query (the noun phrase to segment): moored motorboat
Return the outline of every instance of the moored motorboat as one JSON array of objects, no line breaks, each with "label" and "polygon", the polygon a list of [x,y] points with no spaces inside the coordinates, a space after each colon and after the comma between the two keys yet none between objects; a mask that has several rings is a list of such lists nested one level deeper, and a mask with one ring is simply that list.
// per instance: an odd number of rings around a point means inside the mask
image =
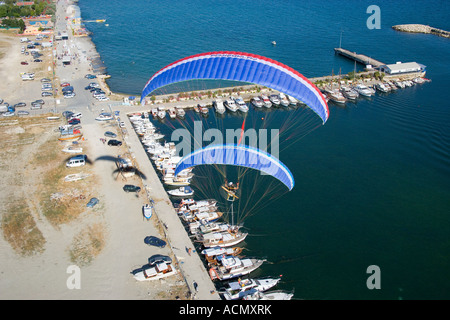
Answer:
[{"label": "moored motorboat", "polygon": [[258,292],[263,292],[268,290],[272,288],[278,284],[281,278],[265,278],[263,279],[241,279],[227,283],[219,292],[225,300],[238,300],[244,298],[245,296],[254,294]]},{"label": "moored motorboat", "polygon": [[238,108],[234,100],[231,97],[227,99],[224,103],[225,107],[232,112],[236,112],[238,109]]},{"label": "moored motorboat", "polygon": [[275,94],[273,94],[269,96],[269,99],[273,106],[280,106],[281,102],[279,95]]},{"label": "moored motorboat", "polygon": [[175,119],[177,115],[176,110],[174,107],[170,107],[168,111],[169,111],[169,116],[171,119]]},{"label": "moored motorboat", "polygon": [[272,103],[269,98],[269,97],[265,95],[261,95],[261,99],[263,102],[263,106],[267,108],[271,108],[272,104]]},{"label": "moored motorboat", "polygon": [[185,118],[185,110],[180,106],[179,105],[176,109],[176,114],[178,118],[183,119]]},{"label": "moored motorboat", "polygon": [[249,109],[242,97],[241,98],[240,96],[235,99],[235,102],[239,110],[240,111],[245,113],[248,112]]},{"label": "moored motorboat", "polygon": [[226,231],[220,232],[214,232],[205,234],[201,234],[197,236],[198,241],[202,243],[205,248],[216,247],[227,247],[234,246],[243,241],[244,241],[248,233],[241,232],[240,230],[234,231],[231,228]]},{"label": "moored motorboat", "polygon": [[283,292],[285,291],[277,290],[279,291],[263,292],[255,292],[244,297],[243,296],[243,300],[291,300],[294,294],[289,292]]},{"label": "moored motorboat", "polygon": [[280,98],[280,103],[281,105],[286,107],[289,106],[290,103],[289,100],[285,94],[280,92],[279,96]]},{"label": "moored motorboat", "polygon": [[264,104],[261,98],[257,96],[255,96],[251,98],[251,102],[255,107],[259,108],[263,107]]},{"label": "moored motorboat", "polygon": [[359,97],[359,93],[355,90],[349,87],[342,87],[341,89],[341,93],[342,93],[344,97],[350,100],[355,100]]},{"label": "moored motorboat", "polygon": [[226,112],[226,109],[222,100],[221,99],[217,99],[213,101],[213,105],[217,113],[222,114]]},{"label": "moored motorboat", "polygon": [[346,101],[347,100],[340,91],[336,90],[335,90],[328,94],[328,96],[330,99],[332,101],[339,104],[344,104]]},{"label": "moored motorboat", "polygon": [[188,197],[193,195],[194,194],[194,190],[190,187],[188,186],[184,186],[177,189],[172,190],[168,191],[168,194],[173,196],[180,197]]},{"label": "moored motorboat", "polygon": [[234,256],[217,256],[217,260],[220,265],[216,266],[210,268],[209,273],[212,280],[221,280],[221,281],[239,277],[246,275],[252,272],[261,266],[266,260],[261,259],[251,258],[246,258],[242,259],[238,257]]},{"label": "moored motorboat", "polygon": [[359,84],[354,88],[360,95],[368,97],[372,96],[373,93],[372,92],[368,87],[362,84]]},{"label": "moored motorboat", "polygon": [[295,98],[289,95],[287,95],[288,98],[291,105],[297,105],[299,101]]}]

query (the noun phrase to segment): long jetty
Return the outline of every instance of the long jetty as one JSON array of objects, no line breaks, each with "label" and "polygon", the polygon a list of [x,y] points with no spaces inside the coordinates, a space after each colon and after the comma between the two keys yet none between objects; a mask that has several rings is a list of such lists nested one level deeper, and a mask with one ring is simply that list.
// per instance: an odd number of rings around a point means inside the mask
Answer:
[{"label": "long jetty", "polygon": [[374,67],[379,67],[383,65],[385,65],[386,64],[382,62],[362,54],[359,54],[355,52],[352,52],[348,50],[341,48],[335,48],[334,50],[336,54],[338,54],[348,58],[357,62],[364,65],[371,65]]}]

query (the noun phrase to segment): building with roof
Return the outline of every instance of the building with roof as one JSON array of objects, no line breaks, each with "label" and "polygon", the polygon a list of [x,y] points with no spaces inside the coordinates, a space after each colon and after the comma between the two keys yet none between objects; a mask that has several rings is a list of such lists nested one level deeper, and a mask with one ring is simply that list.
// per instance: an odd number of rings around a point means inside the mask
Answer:
[{"label": "building with roof", "polygon": [[420,76],[424,76],[426,72],[426,66],[415,62],[408,62],[406,63],[398,62],[394,64],[389,64],[380,66],[379,69],[387,75],[385,76],[395,77],[393,76],[400,77],[407,77],[414,76],[412,77]]}]

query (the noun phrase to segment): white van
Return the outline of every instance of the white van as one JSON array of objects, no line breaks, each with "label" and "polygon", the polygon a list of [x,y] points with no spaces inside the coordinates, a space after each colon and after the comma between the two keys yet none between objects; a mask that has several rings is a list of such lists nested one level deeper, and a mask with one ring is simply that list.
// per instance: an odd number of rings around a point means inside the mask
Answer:
[{"label": "white van", "polygon": [[66,167],[70,168],[73,167],[77,167],[84,166],[86,163],[86,155],[80,155],[70,158],[66,164]]}]

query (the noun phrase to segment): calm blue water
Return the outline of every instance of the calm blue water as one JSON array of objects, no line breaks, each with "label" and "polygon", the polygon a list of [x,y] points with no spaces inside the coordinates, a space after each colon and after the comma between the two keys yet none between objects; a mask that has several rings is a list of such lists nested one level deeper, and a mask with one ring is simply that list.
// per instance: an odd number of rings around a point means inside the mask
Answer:
[{"label": "calm blue water", "polygon": [[[281,160],[290,168],[296,180],[296,186],[291,192],[280,194],[270,201],[267,190],[262,193],[268,200],[268,205],[246,219],[245,224],[251,234],[246,241],[247,255],[265,257],[269,260],[254,276],[272,276],[283,274],[283,283],[278,287],[287,290],[295,289],[295,299],[449,299],[450,294],[450,103],[448,99],[450,40],[430,35],[400,33],[391,29],[392,24],[423,23],[450,31],[449,1],[376,1],[381,10],[381,30],[369,30],[366,26],[367,8],[373,1],[290,1],[286,0],[212,1],[197,0],[183,1],[95,1],[79,0],[84,20],[106,19],[109,26],[93,23],[86,24],[111,76],[109,83],[113,91],[139,95],[147,80],[159,69],[176,60],[195,53],[219,50],[231,50],[255,53],[277,60],[292,67],[308,77],[350,72],[354,66],[352,62],[334,55],[333,48],[338,46],[342,31],[342,47],[368,55],[387,63],[415,61],[427,65],[427,76],[432,82],[359,101],[342,107],[330,106],[330,120],[302,138],[291,137],[282,142]],[[243,119],[229,116],[218,120],[211,113],[204,126],[226,128],[239,128]],[[381,272],[381,290],[369,290],[366,286],[368,265],[379,265]],[[288,112],[260,114],[252,110],[251,124],[261,118],[272,118],[263,125],[275,127],[289,116]],[[317,124],[297,121],[299,135]],[[198,117],[189,112],[184,125]],[[162,124],[162,131],[181,124]],[[299,119],[309,119],[302,112]]]}]

